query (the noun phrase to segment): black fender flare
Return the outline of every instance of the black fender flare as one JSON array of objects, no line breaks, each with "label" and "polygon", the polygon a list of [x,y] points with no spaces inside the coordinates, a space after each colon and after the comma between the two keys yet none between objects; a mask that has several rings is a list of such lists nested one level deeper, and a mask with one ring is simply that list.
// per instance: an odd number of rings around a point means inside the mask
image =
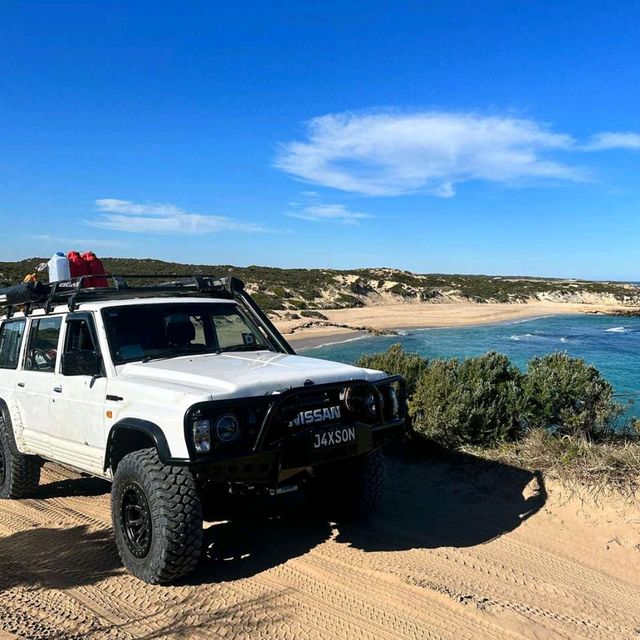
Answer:
[{"label": "black fender flare", "polygon": [[115,432],[119,430],[128,430],[141,432],[150,437],[158,453],[158,456],[163,464],[171,464],[172,460],[171,453],[164,433],[158,425],[149,421],[137,418],[123,418],[113,425],[110,429],[105,448],[105,454],[104,469],[105,471],[109,468],[111,460],[111,447]]}]

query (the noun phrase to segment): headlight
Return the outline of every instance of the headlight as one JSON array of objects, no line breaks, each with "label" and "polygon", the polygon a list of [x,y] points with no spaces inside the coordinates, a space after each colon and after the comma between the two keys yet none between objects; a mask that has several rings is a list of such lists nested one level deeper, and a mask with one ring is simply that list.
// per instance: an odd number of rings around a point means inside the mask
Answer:
[{"label": "headlight", "polygon": [[211,447],[211,422],[207,419],[197,419],[192,422],[193,439],[195,450],[199,453],[206,453],[210,451]]},{"label": "headlight", "polygon": [[[376,395],[372,392],[367,397],[366,402],[366,406],[371,415],[375,416],[377,413]],[[383,406],[383,397],[379,396],[380,405]]]},{"label": "headlight", "polygon": [[215,422],[214,431],[215,436],[221,443],[226,444],[234,442],[240,436],[240,425],[237,418],[234,414],[228,413],[219,417]]}]

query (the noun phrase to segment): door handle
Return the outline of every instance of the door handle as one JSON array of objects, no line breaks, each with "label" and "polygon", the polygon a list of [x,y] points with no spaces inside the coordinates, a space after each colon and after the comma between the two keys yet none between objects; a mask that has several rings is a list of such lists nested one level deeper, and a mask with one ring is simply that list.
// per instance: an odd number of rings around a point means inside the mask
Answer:
[{"label": "door handle", "polygon": [[53,388],[53,391],[57,393],[62,393],[62,386],[57,386]]},{"label": "door handle", "polygon": [[17,385],[19,387],[24,388],[25,386],[25,382],[18,382]]}]

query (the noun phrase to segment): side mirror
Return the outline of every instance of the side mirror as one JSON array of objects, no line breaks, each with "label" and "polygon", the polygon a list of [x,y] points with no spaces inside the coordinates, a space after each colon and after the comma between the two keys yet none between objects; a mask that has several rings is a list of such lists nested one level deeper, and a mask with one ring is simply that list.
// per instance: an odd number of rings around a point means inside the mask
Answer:
[{"label": "side mirror", "polygon": [[67,352],[62,355],[61,366],[61,371],[64,376],[77,376],[81,375],[88,376],[98,376],[102,374],[100,358],[96,351],[83,350]]}]

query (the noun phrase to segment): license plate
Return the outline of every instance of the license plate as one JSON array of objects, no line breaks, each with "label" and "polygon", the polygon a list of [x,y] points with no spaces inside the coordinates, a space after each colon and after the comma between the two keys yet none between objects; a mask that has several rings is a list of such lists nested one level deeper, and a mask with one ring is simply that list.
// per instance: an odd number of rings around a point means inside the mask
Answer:
[{"label": "license plate", "polygon": [[316,431],[313,435],[313,449],[316,450],[351,444],[356,442],[356,428],[353,426],[336,426],[325,429]]}]

